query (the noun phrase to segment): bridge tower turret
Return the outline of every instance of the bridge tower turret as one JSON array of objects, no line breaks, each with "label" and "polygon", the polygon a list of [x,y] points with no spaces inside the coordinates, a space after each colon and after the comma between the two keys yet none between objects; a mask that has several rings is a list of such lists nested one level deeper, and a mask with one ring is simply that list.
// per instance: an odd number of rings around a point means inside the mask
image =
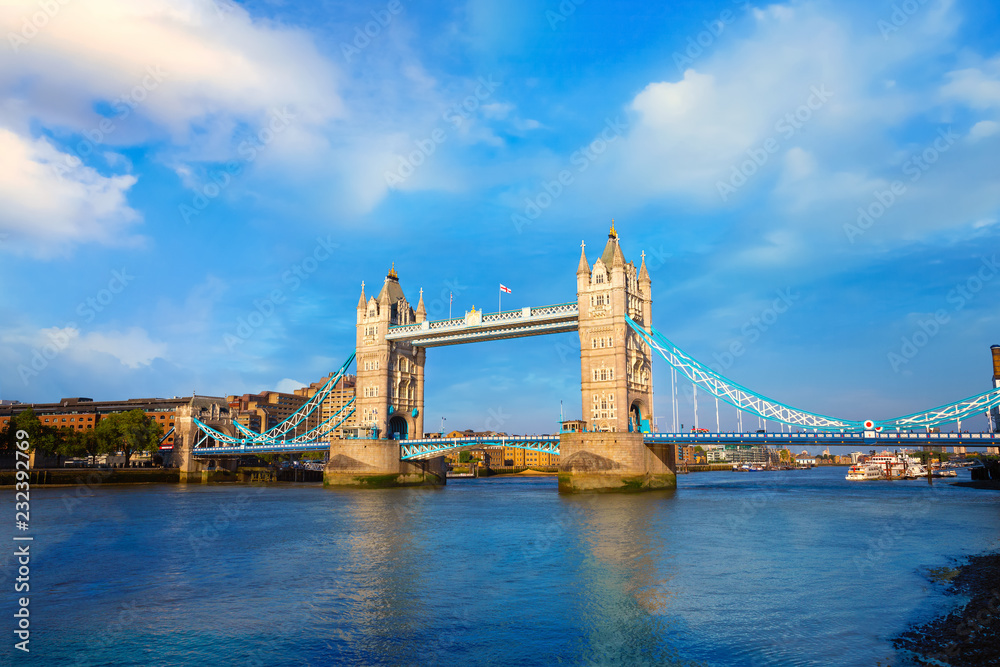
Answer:
[{"label": "bridge tower turret", "polygon": [[626,315],[648,330],[651,322],[651,281],[643,259],[640,269],[625,260],[613,222],[604,251],[591,268],[583,248],[577,271],[577,279],[581,360],[582,415],[589,431],[637,432],[650,430],[653,423],[653,402],[651,368],[651,350],[629,326],[625,319]]},{"label": "bridge tower turret", "polygon": [[368,437],[373,437],[376,429],[379,438],[395,437],[404,438],[423,437],[424,374],[425,350],[405,342],[395,343],[384,339],[390,326],[416,323],[426,316],[421,297],[416,313],[406,299],[399,282],[399,278],[393,264],[377,297],[370,297],[366,302],[363,284],[357,311],[356,365],[357,371],[355,418],[358,426],[372,430]]}]

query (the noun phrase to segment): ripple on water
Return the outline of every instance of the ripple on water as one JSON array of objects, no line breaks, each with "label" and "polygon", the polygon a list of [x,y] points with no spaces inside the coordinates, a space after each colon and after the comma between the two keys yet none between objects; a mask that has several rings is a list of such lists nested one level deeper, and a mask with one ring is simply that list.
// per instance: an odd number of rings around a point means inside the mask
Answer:
[{"label": "ripple on water", "polygon": [[701,473],[679,477],[677,492],[620,496],[559,496],[554,478],[461,480],[439,490],[331,491],[316,487],[102,487],[70,511],[62,500],[64,490],[40,489],[32,497],[37,513],[32,612],[39,618],[38,647],[25,663],[204,665],[225,664],[547,664],[872,665],[894,654],[890,640],[915,620],[927,619],[952,602],[925,577],[928,568],[950,567],[950,558],[984,551],[1000,532],[995,495],[936,483],[849,484],[838,468],[768,474]]}]

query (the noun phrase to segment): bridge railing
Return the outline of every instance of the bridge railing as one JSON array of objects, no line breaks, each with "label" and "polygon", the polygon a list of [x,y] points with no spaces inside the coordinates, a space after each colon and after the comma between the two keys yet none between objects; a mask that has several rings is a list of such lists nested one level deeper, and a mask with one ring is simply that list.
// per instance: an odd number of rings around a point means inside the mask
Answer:
[{"label": "bridge railing", "polygon": [[[566,303],[534,307],[528,307],[493,313],[483,314],[481,324],[476,326],[485,326],[529,319],[568,316],[574,316],[578,314],[578,305],[575,301]],[[422,323],[390,326],[386,335],[394,337],[406,334],[418,334],[429,331],[458,330],[467,326],[464,318],[452,318],[447,320],[427,321]]]}]

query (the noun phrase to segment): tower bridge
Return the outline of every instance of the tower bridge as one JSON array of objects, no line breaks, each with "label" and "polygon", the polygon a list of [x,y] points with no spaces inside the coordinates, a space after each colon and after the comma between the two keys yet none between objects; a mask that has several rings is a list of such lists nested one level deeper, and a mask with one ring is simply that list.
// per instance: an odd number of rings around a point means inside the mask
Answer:
[{"label": "tower bridge", "polygon": [[[990,391],[927,411],[887,420],[845,420],[795,408],[740,386],[684,352],[653,327],[651,282],[643,253],[639,267],[625,258],[613,224],[602,252],[590,263],[583,243],[576,273],[576,301],[490,313],[473,308],[461,317],[429,322],[421,291],[416,308],[407,300],[393,265],[377,295],[367,296],[363,282],[357,306],[355,352],[312,398],[284,422],[259,435],[217,412],[178,416],[174,448],[180,452],[182,470],[196,470],[206,458],[241,454],[330,450],[325,480],[332,485],[398,485],[443,483],[443,453],[492,443],[560,454],[560,491],[582,491],[661,488],[674,485],[674,445],[687,443],[828,444],[907,446],[948,443],[964,446],[998,446],[1000,424],[1000,346],[993,346],[994,386]],[[497,441],[478,439],[414,439],[410,435],[424,433],[424,373],[428,348],[576,331],[580,340],[582,431],[551,436],[505,437]],[[752,416],[806,430],[795,433],[653,433],[652,357],[654,352],[696,387]],[[352,363],[356,363],[356,397],[333,415],[320,422],[317,409]],[[992,413],[992,434],[938,434],[912,431]],[[366,437],[350,440],[329,440],[329,435],[353,416]]]}]

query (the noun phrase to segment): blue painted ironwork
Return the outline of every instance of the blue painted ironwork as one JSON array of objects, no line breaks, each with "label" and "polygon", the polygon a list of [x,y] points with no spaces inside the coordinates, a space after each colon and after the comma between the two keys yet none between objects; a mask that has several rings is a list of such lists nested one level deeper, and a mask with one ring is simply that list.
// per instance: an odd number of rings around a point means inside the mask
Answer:
[{"label": "blue painted ironwork", "polygon": [[[305,451],[309,449],[321,449],[330,445],[324,439],[347,420],[354,412],[355,397],[351,399],[335,413],[317,425],[300,434],[295,433],[323,403],[354,361],[357,352],[352,352],[345,362],[310,399],[283,421],[263,433],[256,433],[233,419],[232,423],[239,436],[225,434],[196,418],[192,419],[202,435],[194,444],[191,455],[200,456],[222,453],[237,454],[267,451]],[[220,447],[205,447],[201,446],[210,438],[223,445]]]},{"label": "blue painted ironwork", "polygon": [[974,447],[988,447],[1000,445],[1000,434],[974,433],[879,432],[868,430],[859,432],[833,432],[829,431],[784,433],[708,433],[702,432],[680,433],[652,433],[644,435],[644,442],[648,444],[668,442],[679,444],[697,445],[701,444],[790,445],[814,446],[821,445],[837,445],[858,446],[867,445],[896,448],[932,445]]},{"label": "blue painted ironwork", "polygon": [[[330,446],[328,441],[322,439],[354,414],[354,398],[319,426],[308,433],[286,441],[239,439],[224,434],[196,419],[194,420],[204,434],[192,450],[192,456],[229,455],[239,455],[244,454],[328,450]],[[201,447],[200,444],[210,437],[229,444],[213,447]],[[316,430],[326,427],[322,432]],[[341,413],[350,408],[346,414]]]},{"label": "blue painted ironwork", "polygon": [[626,315],[626,321],[637,334],[668,363],[705,391],[740,409],[763,418],[795,426],[825,430],[856,430],[863,428],[863,422],[838,419],[797,409],[761,395],[732,381],[688,355],[652,327],[647,331]]},{"label": "blue painted ironwork", "polygon": [[[653,327],[647,331],[626,316],[629,326],[668,363],[700,388],[745,412],[770,420],[794,426],[829,431],[859,431],[867,429],[864,421],[840,419],[798,409],[766,397],[732,381],[689,356]],[[883,420],[874,420],[868,430],[927,428],[982,414],[994,406],[1000,405],[1000,389],[994,389],[978,395],[940,407],[895,419]]]},{"label": "blue painted ironwork", "polygon": [[193,450],[193,454],[199,456],[225,456],[280,453],[293,453],[311,451],[329,451],[329,442],[309,442],[297,444],[280,443],[270,444],[248,444],[239,446],[217,447],[203,447]]},{"label": "blue painted ironwork", "polygon": [[277,425],[266,431],[261,435],[273,440],[281,438],[290,431],[293,431],[320,406],[354,361],[356,354],[354,350],[340,368],[311,398],[288,417]]},{"label": "blue painted ironwork", "polygon": [[533,436],[497,436],[454,438],[442,438],[401,441],[401,460],[413,460],[431,458],[444,455],[449,452],[480,448],[489,445],[517,448],[531,451],[554,454],[559,454],[559,436],[543,435]]}]

